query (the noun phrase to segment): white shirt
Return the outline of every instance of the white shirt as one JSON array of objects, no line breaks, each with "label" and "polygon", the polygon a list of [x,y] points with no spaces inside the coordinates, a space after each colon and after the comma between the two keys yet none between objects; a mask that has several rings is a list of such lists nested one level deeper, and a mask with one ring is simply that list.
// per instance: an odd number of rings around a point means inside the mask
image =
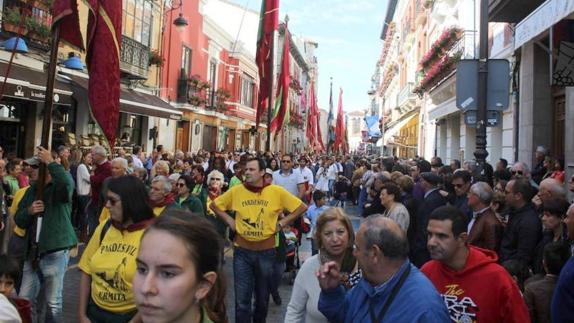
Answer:
[{"label": "white shirt", "polygon": [[19,314],[17,310],[7,298],[1,292],[0,295],[0,322],[7,323],[21,323],[22,321]]},{"label": "white shirt", "polygon": [[132,154],[132,156],[133,164],[134,168],[143,168],[143,164],[141,160],[136,156],[138,155]]},{"label": "white shirt", "polygon": [[320,266],[320,259],[318,254],[309,258],[304,262],[296,276],[290,300],[287,309],[284,322],[295,322],[318,323],[328,322],[326,318],[318,309],[318,304],[321,291],[318,280],[315,273]]},{"label": "white shirt", "polygon": [[336,163],[334,163],[330,165],[327,170],[327,179],[332,180],[336,180],[337,178],[338,167],[337,167]]},{"label": "white shirt", "polygon": [[299,172],[300,170],[302,177],[303,175],[304,182],[308,182],[309,185],[314,185],[313,173],[312,172],[308,167],[304,167],[303,169],[299,168]]},{"label": "white shirt", "polygon": [[482,215],[485,211],[487,211],[490,207],[488,206],[477,212],[473,212],[473,216],[467,227],[467,232],[470,234],[472,228],[478,217]]},{"label": "white shirt", "polygon": [[88,169],[86,165],[84,164],[80,164],[77,169],[76,180],[77,178],[77,193],[79,196],[83,196],[90,195],[91,190],[90,179],[90,174]]},{"label": "white shirt", "polygon": [[296,169],[292,169],[290,173],[286,174],[282,173],[282,170],[278,170],[273,173],[273,184],[281,186],[295,196],[299,198],[299,193],[298,184],[303,184],[305,181],[300,171]]}]

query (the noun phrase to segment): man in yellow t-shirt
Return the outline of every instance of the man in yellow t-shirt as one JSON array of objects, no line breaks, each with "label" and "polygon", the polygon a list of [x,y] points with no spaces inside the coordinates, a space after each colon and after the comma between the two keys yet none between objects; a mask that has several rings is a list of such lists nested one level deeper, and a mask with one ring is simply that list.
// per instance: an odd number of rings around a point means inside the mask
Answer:
[{"label": "man in yellow t-shirt", "polygon": [[[245,182],[241,185],[234,186],[225,193],[217,198],[210,206],[211,210],[236,232],[234,256],[235,298],[236,318],[237,322],[265,321],[268,305],[270,290],[274,277],[274,267],[276,262],[275,235],[284,225],[292,222],[306,211],[307,207],[303,202],[280,186],[274,185],[264,185],[265,163],[262,159],[252,159],[246,163],[244,172]],[[255,309],[252,314],[251,298],[255,291]],[[289,215],[281,219],[280,216],[284,210],[290,211]],[[235,211],[235,219],[230,216],[226,211]]]}]

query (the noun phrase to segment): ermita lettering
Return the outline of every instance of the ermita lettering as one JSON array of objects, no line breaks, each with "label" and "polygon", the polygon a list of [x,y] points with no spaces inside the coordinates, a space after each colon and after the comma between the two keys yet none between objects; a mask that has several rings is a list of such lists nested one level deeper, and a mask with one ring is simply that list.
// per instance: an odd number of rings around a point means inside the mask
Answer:
[{"label": "ermita lettering", "polygon": [[126,253],[132,256],[134,256],[137,250],[137,248],[133,246],[125,244],[118,243],[114,243],[112,244],[106,245],[102,245],[100,248],[100,252],[101,254],[106,253]]},{"label": "ermita lettering", "polygon": [[262,206],[267,207],[269,202],[265,200],[258,199],[255,199],[251,200],[246,200],[241,202],[242,207],[251,206]]},{"label": "ermita lettering", "polygon": [[103,292],[99,292],[98,295],[101,300],[109,302],[109,301],[118,302],[122,302],[126,301],[126,295],[121,293],[116,293],[101,291]]}]

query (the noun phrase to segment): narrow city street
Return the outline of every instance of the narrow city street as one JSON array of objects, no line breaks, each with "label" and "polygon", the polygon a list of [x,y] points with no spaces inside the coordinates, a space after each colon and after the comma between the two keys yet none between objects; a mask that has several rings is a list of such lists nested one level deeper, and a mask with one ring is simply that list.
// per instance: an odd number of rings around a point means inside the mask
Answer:
[{"label": "narrow city street", "polygon": [[[77,322],[78,293],[80,274],[77,266],[84,246],[82,243],[78,256],[71,259],[69,267],[65,277],[64,290],[64,302],[65,322]],[[268,322],[283,322],[293,287],[289,283],[287,275],[284,275],[282,282],[279,288],[279,292],[283,302],[280,306],[275,305],[271,299],[267,318]],[[227,296],[226,303],[230,322],[234,322],[234,292],[233,288],[234,284],[233,269],[232,270],[233,253],[231,248],[226,248],[225,253],[226,262],[224,266],[225,277],[227,281]],[[360,212],[357,207],[352,205],[345,208],[346,212],[351,218],[355,230],[357,230],[360,224],[360,218],[356,215]],[[299,252],[301,263],[311,255],[311,250],[310,241],[304,238],[300,247]]]}]

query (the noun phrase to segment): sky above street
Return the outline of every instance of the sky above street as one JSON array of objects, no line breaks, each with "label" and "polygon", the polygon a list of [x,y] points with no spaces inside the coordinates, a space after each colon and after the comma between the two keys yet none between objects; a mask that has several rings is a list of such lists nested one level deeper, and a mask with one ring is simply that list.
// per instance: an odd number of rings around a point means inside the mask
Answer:
[{"label": "sky above street", "polygon": [[[367,93],[370,87],[370,79],[374,72],[376,61],[380,54],[382,43],[380,36],[387,5],[387,0],[280,0],[280,20],[284,20],[285,15],[289,15],[289,29],[295,35],[311,39],[318,43],[316,54],[319,66],[318,95],[318,103],[320,108],[328,110],[330,78],[333,77],[333,95],[334,113],[336,113],[339,91],[339,87],[343,88],[343,105],[345,112],[366,109],[370,103]],[[230,0],[242,6],[247,6],[256,11],[260,10],[261,0]]]}]

